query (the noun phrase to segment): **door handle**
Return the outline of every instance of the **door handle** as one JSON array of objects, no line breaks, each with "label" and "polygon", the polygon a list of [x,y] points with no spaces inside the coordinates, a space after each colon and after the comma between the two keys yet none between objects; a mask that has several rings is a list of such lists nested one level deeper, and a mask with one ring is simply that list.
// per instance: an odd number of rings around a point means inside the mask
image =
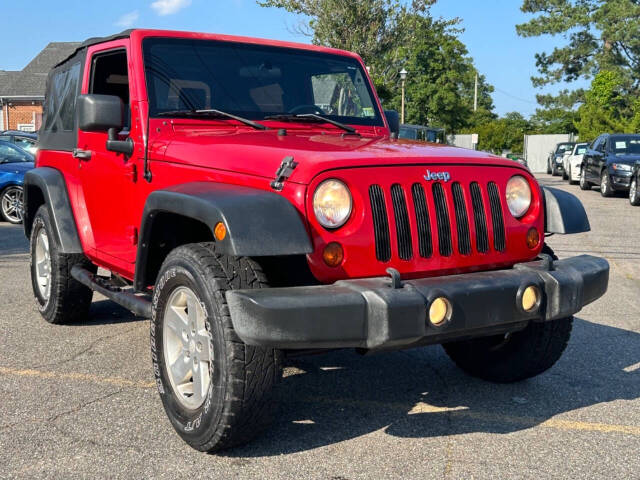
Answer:
[{"label": "door handle", "polygon": [[73,158],[76,158],[82,161],[89,161],[91,158],[92,152],[89,150],[85,150],[77,149],[77,148],[73,150],[72,154]]}]

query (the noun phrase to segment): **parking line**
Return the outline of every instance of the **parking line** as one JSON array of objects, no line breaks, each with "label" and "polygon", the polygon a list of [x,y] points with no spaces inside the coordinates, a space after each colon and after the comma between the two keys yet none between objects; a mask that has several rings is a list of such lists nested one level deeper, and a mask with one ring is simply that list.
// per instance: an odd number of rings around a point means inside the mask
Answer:
[{"label": "parking line", "polygon": [[[431,405],[424,402],[419,402],[407,412],[407,404],[398,402],[387,402],[334,397],[313,396],[298,398],[297,401],[313,404],[324,403],[359,408],[366,408],[389,409],[405,412],[409,415],[424,414],[445,413],[453,417],[465,418],[501,424],[509,424],[530,428],[539,427],[564,431],[579,431],[626,434],[640,437],[640,426],[564,420],[553,418],[549,419],[521,416],[516,416],[469,410],[467,407],[443,407]],[[30,369],[17,369],[0,366],[0,374],[45,379],[66,380],[144,389],[150,389],[155,387],[155,382],[150,382],[131,380],[119,377],[104,377],[96,375],[73,372],[68,373]]]}]

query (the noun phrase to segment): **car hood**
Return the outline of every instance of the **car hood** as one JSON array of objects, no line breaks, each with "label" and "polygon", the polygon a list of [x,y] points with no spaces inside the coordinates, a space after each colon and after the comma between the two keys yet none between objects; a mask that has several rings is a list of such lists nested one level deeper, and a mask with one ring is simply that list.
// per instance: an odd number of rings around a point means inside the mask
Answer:
[{"label": "car hood", "polygon": [[405,140],[397,140],[386,137],[360,136],[329,132],[288,130],[287,135],[278,135],[277,130],[259,131],[241,130],[223,134],[210,129],[201,131],[190,129],[186,131],[177,131],[167,144],[152,147],[153,158],[160,157],[165,161],[230,171],[269,178],[273,178],[284,158],[292,156],[297,164],[288,181],[307,185],[319,173],[329,170],[350,167],[405,165],[422,164],[426,165],[467,164],[471,166],[493,165],[525,169],[518,163],[486,153],[443,145]]},{"label": "car hood", "polygon": [[8,173],[23,174],[30,170],[34,168],[34,162],[16,162],[14,163],[10,163],[0,164],[0,172],[4,173]]}]

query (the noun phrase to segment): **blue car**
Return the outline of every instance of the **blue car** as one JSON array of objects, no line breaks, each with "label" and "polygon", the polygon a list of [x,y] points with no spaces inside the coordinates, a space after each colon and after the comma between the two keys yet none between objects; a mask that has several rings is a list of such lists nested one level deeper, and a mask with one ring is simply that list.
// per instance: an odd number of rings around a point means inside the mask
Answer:
[{"label": "blue car", "polygon": [[27,151],[9,142],[0,140],[0,216],[5,220],[14,224],[18,224],[22,222],[23,214],[23,181],[25,173],[29,170],[34,168],[34,156]]}]

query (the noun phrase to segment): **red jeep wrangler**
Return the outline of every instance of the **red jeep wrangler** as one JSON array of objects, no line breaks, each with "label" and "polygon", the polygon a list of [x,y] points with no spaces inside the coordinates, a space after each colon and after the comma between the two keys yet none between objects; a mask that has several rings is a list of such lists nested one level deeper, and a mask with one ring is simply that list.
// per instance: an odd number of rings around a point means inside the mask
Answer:
[{"label": "red jeep wrangler", "polygon": [[[584,209],[576,198],[559,190],[540,188],[528,169],[514,162],[473,151],[397,139],[397,112],[384,112],[361,59],[353,53],[307,45],[205,34],[136,30],[88,41],[50,72],[36,169],[25,175],[25,233],[30,239],[33,290],[43,317],[52,324],[86,319],[94,290],[151,321],[151,355],[160,397],[175,430],[194,448],[208,452],[248,441],[268,423],[272,387],[280,377],[284,354],[350,347],[367,353],[437,344],[467,373],[495,382],[513,382],[539,374],[557,362],[569,339],[573,314],[606,292],[609,266],[605,260],[588,256],[558,260],[544,243],[544,233],[577,233],[590,229]],[[111,273],[98,276],[98,266]]]}]

